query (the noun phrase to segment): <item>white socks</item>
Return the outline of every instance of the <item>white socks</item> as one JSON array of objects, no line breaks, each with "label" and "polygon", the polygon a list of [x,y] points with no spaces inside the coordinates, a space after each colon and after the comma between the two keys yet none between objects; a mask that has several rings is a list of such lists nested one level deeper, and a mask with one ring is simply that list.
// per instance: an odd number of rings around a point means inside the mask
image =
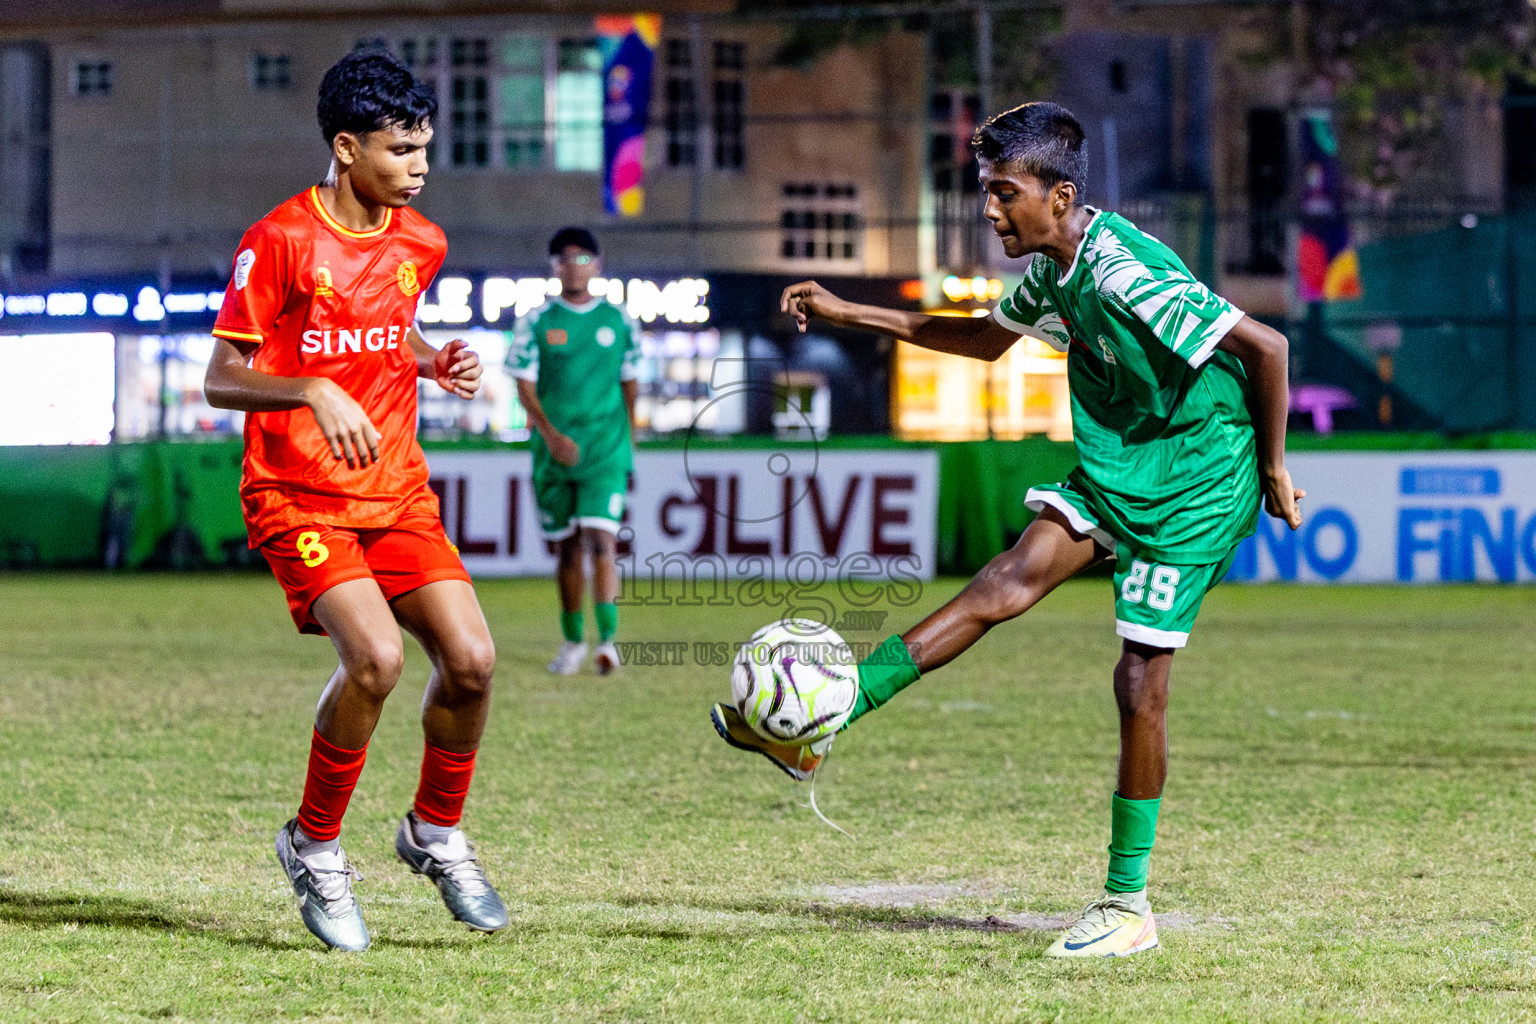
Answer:
[{"label": "white socks", "polygon": [[299,824],[295,824],[292,833],[293,846],[301,858],[322,853],[339,853],[340,849],[339,837],[329,840],[316,840],[306,835]]},{"label": "white socks", "polygon": [[431,824],[413,814],[411,818],[411,828],[414,839],[423,847],[447,843],[451,835],[458,829],[458,825],[446,826],[439,826]]}]

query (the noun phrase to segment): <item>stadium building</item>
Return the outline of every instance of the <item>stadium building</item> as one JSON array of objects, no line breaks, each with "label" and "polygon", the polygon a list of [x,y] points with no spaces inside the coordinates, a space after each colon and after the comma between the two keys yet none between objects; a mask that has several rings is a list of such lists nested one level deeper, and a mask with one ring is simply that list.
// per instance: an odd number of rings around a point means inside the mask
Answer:
[{"label": "stadium building", "polygon": [[[1274,319],[1297,315],[1291,288],[1298,167],[1295,123],[1310,95],[1287,4],[1208,12],[1195,32],[1177,4],[1073,0],[1053,8],[1002,1],[924,19],[925,5],[892,5],[878,31],[826,35],[838,5],[740,4],[711,0],[645,4],[662,19],[653,55],[641,212],[620,217],[604,211],[602,16],[628,14],[622,4],[442,3],[423,13],[411,5],[273,0],[158,0],[135,4],[46,0],[0,13],[1,162],[10,186],[0,202],[2,331],[114,335],[115,439],[228,430],[236,424],[202,405],[198,391],[211,311],[241,229],[320,173],[311,107],[319,76],[338,54],[359,43],[384,42],[434,84],[442,101],[431,184],[419,205],[449,233],[450,265],[430,303],[449,311],[440,329],[504,327],[508,280],[525,305],[542,267],[542,240],[564,222],[597,227],[616,289],[649,326],[643,419],[662,432],[688,425],[710,403],[710,361],[721,351],[784,364],[769,374],[821,429],[947,439],[1069,433],[1062,365],[1047,348],[1025,346],[990,368],[891,345],[871,359],[866,340],[818,336],[794,345],[766,306],[709,300],[700,289],[730,278],[739,294],[808,276],[866,283],[871,296],[969,312],[992,300],[1013,272],[985,232],[965,142],[981,111],[1044,92],[1075,110],[1090,130],[1091,198],[1170,240],[1197,272],[1248,311]],[[1525,178],[1530,137],[1491,100],[1446,125],[1422,203],[1409,188],[1392,216],[1356,219],[1358,240],[1486,218]],[[495,433],[519,428],[510,385],[502,380],[467,414],[427,408],[427,425]],[[739,411],[706,428],[773,430],[773,413]],[[1341,328],[1368,369],[1375,358],[1361,323]],[[102,388],[108,374],[101,340],[82,344]],[[106,440],[99,409],[91,427],[73,441]]]}]

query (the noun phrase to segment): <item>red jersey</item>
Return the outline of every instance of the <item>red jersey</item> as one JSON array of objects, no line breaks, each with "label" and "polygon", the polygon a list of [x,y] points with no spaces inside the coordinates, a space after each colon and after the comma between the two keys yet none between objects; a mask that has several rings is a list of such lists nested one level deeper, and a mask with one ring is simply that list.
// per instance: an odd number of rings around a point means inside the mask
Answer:
[{"label": "red jersey", "polygon": [[324,208],[315,186],[282,204],[245,232],[213,333],[217,337],[257,346],[251,366],[256,370],[282,377],[330,377],[358,402],[380,434],[378,462],[358,469],[334,457],[309,408],[247,414],[241,496],[251,547],[274,535],[304,526],[325,525],[358,529],[384,529],[412,511],[438,512],[437,498],[428,487],[428,466],[417,440],[417,362],[406,337],[414,322],[420,291],[428,287],[444,261],[447,241],[441,229],[410,208],[386,210],[385,224],[376,230],[355,233],[339,224]]}]

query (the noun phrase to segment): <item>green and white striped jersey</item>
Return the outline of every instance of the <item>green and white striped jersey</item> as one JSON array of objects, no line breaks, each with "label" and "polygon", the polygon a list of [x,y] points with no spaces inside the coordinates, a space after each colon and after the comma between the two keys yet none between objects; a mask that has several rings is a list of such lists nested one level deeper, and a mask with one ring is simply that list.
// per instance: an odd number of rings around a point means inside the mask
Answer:
[{"label": "green and white striped jersey", "polygon": [[629,419],[619,383],[637,378],[641,339],[638,325],[623,309],[598,298],[578,307],[557,296],[516,322],[506,358],[507,371],[514,377],[535,382],[540,403],[553,425],[580,445],[582,458],[576,467],[564,467],[552,459],[536,431],[531,439],[536,474],[554,472],[572,480],[584,480],[632,469]]},{"label": "green and white striped jersey", "polygon": [[1248,402],[1248,381],[1239,359],[1215,347],[1244,314],[1195,279],[1175,253],[1121,216],[1089,209],[1094,214],[1071,265],[1063,274],[1051,259],[1036,254],[1017,289],[993,310],[994,320],[1011,330],[1036,337],[1067,354],[1074,434],[1081,465],[1073,479],[1085,480],[1095,492],[1102,528],[1152,558],[1185,565],[1219,560],[1254,529],[1259,501],[1255,437]]}]

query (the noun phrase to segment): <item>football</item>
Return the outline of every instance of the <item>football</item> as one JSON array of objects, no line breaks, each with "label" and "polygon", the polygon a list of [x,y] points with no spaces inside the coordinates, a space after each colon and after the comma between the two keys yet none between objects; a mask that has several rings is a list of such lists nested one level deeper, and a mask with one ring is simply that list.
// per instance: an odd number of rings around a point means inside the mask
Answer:
[{"label": "football", "polygon": [[792,745],[806,745],[836,732],[848,720],[857,700],[857,669],[850,649],[843,639],[828,626],[810,619],[785,619],[760,628],[738,651],[732,671],[732,696],[734,704],[751,728],[764,738]]}]

